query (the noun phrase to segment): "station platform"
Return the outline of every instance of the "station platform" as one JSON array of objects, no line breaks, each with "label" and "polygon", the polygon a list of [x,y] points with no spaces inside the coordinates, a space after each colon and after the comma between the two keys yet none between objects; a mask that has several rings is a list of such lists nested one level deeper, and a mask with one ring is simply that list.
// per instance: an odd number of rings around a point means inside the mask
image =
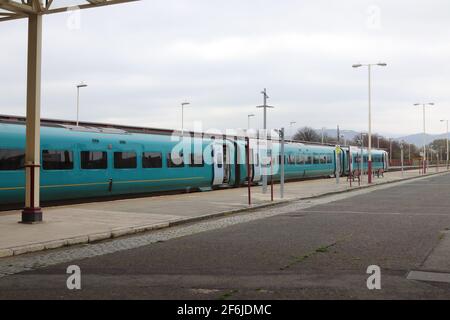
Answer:
[{"label": "station platform", "polygon": [[[280,199],[279,184],[274,184],[274,201],[271,201],[270,184],[264,194],[261,186],[251,187],[252,205],[248,206],[247,187],[211,191],[159,196],[153,196],[122,200],[106,201],[44,208],[44,223],[29,225],[18,223],[21,215],[20,210],[0,212],[0,258],[32,252],[72,245],[84,244],[167,227],[183,223],[189,223],[203,219],[221,216],[255,209],[291,201],[311,198],[368,187],[366,175],[359,187],[357,181],[353,182],[351,187],[346,177],[341,177],[338,185],[335,178],[309,180],[285,183],[284,199]],[[374,177],[372,186],[422,177],[418,170],[386,172],[381,178]],[[431,175],[450,172],[443,167],[438,169],[430,169],[426,175]]]}]

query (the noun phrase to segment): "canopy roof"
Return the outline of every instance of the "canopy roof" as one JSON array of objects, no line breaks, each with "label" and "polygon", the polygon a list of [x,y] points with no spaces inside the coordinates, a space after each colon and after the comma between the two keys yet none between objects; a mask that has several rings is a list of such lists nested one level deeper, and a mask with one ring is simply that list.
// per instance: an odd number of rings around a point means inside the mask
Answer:
[{"label": "canopy roof", "polygon": [[128,2],[137,1],[139,0],[0,0],[0,21],[2,21],[25,18],[29,15],[34,14],[48,14],[62,12],[75,8],[83,9]]}]

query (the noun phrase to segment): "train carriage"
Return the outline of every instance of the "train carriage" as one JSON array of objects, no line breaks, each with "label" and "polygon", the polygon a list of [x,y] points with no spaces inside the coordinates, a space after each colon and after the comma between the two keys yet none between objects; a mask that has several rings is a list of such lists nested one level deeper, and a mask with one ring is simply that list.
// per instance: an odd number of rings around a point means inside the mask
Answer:
[{"label": "train carriage", "polygon": [[[242,137],[211,136],[188,133],[182,142],[178,134],[161,134],[108,126],[91,126],[87,124],[80,126],[55,122],[43,124],[41,128],[41,166],[40,173],[42,201],[77,199],[180,190],[179,191],[225,187],[237,187],[247,183],[246,140]],[[286,181],[297,179],[334,176],[337,171],[337,159],[339,159],[339,174],[344,175],[362,164],[363,171],[367,171],[367,151],[355,147],[339,147],[292,142],[286,142],[284,159],[281,158],[279,141],[268,141],[250,138],[250,179],[253,184],[261,183],[264,172],[276,180],[280,179],[280,163],[284,161]],[[25,162],[25,122],[0,121],[0,206],[7,204],[20,204],[24,202]],[[387,153],[382,150],[373,150],[373,169],[387,169]]]}]

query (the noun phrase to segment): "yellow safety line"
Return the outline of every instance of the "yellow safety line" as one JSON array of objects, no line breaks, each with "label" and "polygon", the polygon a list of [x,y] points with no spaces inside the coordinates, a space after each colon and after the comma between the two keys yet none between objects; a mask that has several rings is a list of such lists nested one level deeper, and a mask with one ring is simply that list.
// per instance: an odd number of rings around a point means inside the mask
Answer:
[{"label": "yellow safety line", "polygon": [[15,190],[24,189],[24,187],[9,187],[7,188],[0,188],[0,191],[7,190]]},{"label": "yellow safety line", "polygon": [[[171,178],[165,179],[143,180],[138,180],[122,181],[118,181],[112,183],[114,184],[137,183],[152,182],[176,181],[181,181],[190,180],[201,179],[205,177],[189,177],[187,178]],[[108,182],[96,182],[94,183],[73,184],[55,185],[51,185],[41,186],[41,188],[47,188],[68,187],[86,186],[93,185],[106,185],[110,183]],[[25,189],[23,188],[25,187],[8,187],[4,188],[0,188],[0,191]]]}]

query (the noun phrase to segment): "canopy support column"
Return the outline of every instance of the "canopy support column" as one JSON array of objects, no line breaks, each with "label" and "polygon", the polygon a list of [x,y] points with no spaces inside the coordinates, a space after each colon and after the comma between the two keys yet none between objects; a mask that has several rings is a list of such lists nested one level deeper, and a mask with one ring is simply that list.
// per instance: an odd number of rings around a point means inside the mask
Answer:
[{"label": "canopy support column", "polygon": [[42,212],[40,206],[40,109],[41,87],[41,58],[42,36],[42,15],[38,14],[30,14],[28,17],[28,51],[27,74],[27,80],[26,141],[25,164],[26,172],[25,207],[22,212],[22,223],[37,223],[42,222]]}]

